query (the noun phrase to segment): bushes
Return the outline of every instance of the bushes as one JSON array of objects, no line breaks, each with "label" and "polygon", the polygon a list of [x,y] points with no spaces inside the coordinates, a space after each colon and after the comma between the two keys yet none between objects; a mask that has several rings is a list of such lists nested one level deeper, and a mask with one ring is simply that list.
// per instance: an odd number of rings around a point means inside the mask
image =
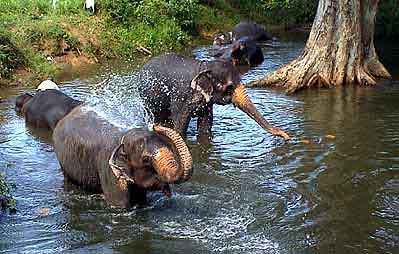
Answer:
[{"label": "bushes", "polygon": [[393,38],[399,36],[399,5],[397,0],[386,0],[379,2],[379,6],[377,14],[377,28],[376,35],[383,37],[389,37]]},{"label": "bushes", "polygon": [[159,53],[165,51],[182,49],[183,45],[185,45],[187,41],[187,34],[182,31],[178,25],[174,21],[166,18],[163,22],[161,22],[155,26],[149,25],[145,23],[137,23],[128,28],[121,28],[117,33],[121,42],[119,47],[117,49],[119,55],[124,55],[135,50],[137,46],[144,46],[151,49],[153,53]]},{"label": "bushes", "polygon": [[100,2],[100,8],[109,14],[112,19],[117,22],[121,23],[126,24],[130,23],[131,19],[135,16],[135,11],[140,0],[134,1],[136,0],[102,0],[102,2]]},{"label": "bushes", "polygon": [[22,67],[29,72],[31,71],[40,76],[50,74],[55,74],[57,67],[47,61],[46,56],[50,55],[54,56],[63,54],[65,50],[72,50],[79,46],[79,40],[67,31],[62,23],[68,24],[64,14],[68,13],[71,20],[76,17],[88,17],[88,15],[83,9],[83,2],[80,0],[58,0],[55,9],[52,5],[52,0],[0,0],[1,11],[0,12],[0,27],[6,32],[0,32],[3,44],[0,50],[0,78],[11,78],[13,70]]},{"label": "bushes", "polygon": [[[251,19],[260,23],[280,25],[287,27],[305,24],[312,22],[317,8],[318,0],[96,0],[97,13],[93,16],[83,8],[84,0],[58,0],[54,9],[51,0],[0,0],[1,9],[0,14],[0,33],[2,42],[0,49],[0,78],[9,77],[13,70],[25,65],[26,69],[35,71],[42,75],[56,71],[56,66],[45,59],[48,55],[57,56],[72,52],[79,54],[83,52],[87,56],[121,57],[132,56],[138,46],[148,47],[155,54],[167,51],[180,50],[192,43],[193,39],[199,40],[198,32],[204,37],[209,37],[218,30],[226,31],[241,20]],[[379,10],[377,14],[377,35],[397,37],[399,33],[398,25],[399,11],[396,0],[388,0],[379,2]]]},{"label": "bushes", "polygon": [[58,0],[56,4],[56,8],[53,8],[51,0],[0,0],[1,11],[5,14],[13,14],[26,15],[29,17],[39,17],[43,15],[47,15],[52,13],[61,14],[65,14],[78,13],[83,11],[83,0]]},{"label": "bushes", "polygon": [[168,9],[169,9],[168,14],[176,19],[177,22],[183,30],[192,33],[197,31],[197,25],[199,10],[199,6],[195,0],[187,0],[183,1],[179,0],[169,0]]},{"label": "bushes", "polygon": [[[190,34],[196,33],[197,29],[197,23],[199,10],[199,6],[196,0],[115,0],[102,0],[100,12],[109,14],[113,26],[120,43],[116,50],[116,54],[128,54],[138,46],[143,46],[148,48],[155,53],[172,50],[179,50],[190,41]],[[105,38],[111,39],[109,35]]]},{"label": "bushes", "polygon": [[63,54],[67,51],[75,49],[79,46],[79,40],[75,37],[63,27],[59,23],[51,21],[46,21],[38,22],[30,27],[27,31],[27,37],[32,44],[37,46],[42,50],[50,51],[46,54],[58,56]]},{"label": "bushes", "polygon": [[263,6],[266,12],[266,14],[272,22],[282,23],[286,26],[290,26],[302,24],[312,23],[314,19],[317,9],[318,4],[318,0],[263,0]]},{"label": "bushes", "polygon": [[196,29],[196,22],[198,18],[198,14],[199,6],[197,0],[122,0],[103,0],[102,7],[111,16],[114,21],[127,25],[135,23],[144,23],[148,25],[155,25],[159,24],[166,19],[174,20],[180,27],[183,31],[190,32],[194,32]]},{"label": "bushes", "polygon": [[49,64],[45,57],[41,54],[35,53],[31,48],[18,45],[22,43],[20,41],[17,45],[11,33],[5,32],[0,30],[0,79],[11,79],[14,71],[20,68],[33,70],[37,74],[43,75],[54,74],[57,70],[56,66]]},{"label": "bushes", "polygon": [[11,40],[11,36],[9,33],[0,30],[0,78],[9,78],[14,70],[26,63],[26,60],[22,52],[18,48]]}]

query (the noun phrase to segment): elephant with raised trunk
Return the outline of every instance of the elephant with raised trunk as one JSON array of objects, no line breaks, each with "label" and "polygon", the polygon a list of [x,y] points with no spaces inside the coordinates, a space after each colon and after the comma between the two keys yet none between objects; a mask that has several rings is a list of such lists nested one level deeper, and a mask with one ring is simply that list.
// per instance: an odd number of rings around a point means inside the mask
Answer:
[{"label": "elephant with raised trunk", "polygon": [[185,136],[191,118],[198,117],[198,128],[199,134],[205,134],[210,133],[213,120],[213,104],[227,105],[231,103],[252,118],[263,128],[274,135],[281,136],[286,139],[290,137],[283,131],[270,125],[258,111],[247,95],[244,85],[240,81],[240,76],[238,71],[231,62],[223,60],[219,60],[207,62],[193,59],[176,54],[165,54],[151,60],[137,73],[137,77],[141,84],[139,91],[142,98],[146,106],[153,114],[155,122],[170,126],[177,130],[182,136]]},{"label": "elephant with raised trunk", "polygon": [[87,190],[98,193],[104,193],[106,202],[111,206],[123,208],[129,208],[137,204],[143,204],[146,200],[146,191],[151,190],[160,190],[167,196],[171,195],[169,184],[177,184],[188,180],[192,174],[192,159],[189,151],[184,141],[176,131],[156,124],[153,131],[141,128],[129,129],[122,129],[99,117],[96,113],[85,106],[79,106],[74,109],[58,123],[53,133],[54,146],[56,154],[64,173],[71,181]]}]

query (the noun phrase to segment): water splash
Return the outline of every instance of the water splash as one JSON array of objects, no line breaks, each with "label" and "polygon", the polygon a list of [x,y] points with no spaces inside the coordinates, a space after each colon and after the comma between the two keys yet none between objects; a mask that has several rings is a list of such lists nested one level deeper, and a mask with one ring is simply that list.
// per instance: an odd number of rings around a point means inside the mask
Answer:
[{"label": "water splash", "polygon": [[82,89],[85,91],[80,91],[79,87],[74,86],[72,94],[73,97],[77,97],[82,100],[88,105],[87,109],[92,110],[98,114],[101,117],[118,127],[125,128],[146,128],[151,129],[154,122],[154,118],[151,112],[147,110],[138,92],[139,82],[135,75],[121,75],[113,74],[98,83],[94,84],[88,91],[86,86]]}]

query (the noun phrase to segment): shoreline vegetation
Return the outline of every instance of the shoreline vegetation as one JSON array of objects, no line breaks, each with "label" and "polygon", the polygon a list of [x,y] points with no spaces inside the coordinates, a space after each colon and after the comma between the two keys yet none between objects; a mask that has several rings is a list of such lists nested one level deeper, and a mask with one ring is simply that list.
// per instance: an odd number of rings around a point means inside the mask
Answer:
[{"label": "shoreline vegetation", "polygon": [[[44,78],[49,75],[56,76],[64,68],[78,68],[83,65],[102,62],[108,59],[131,59],[173,51],[180,52],[202,42],[209,41],[216,31],[227,31],[241,20],[249,19],[265,25],[268,30],[310,27],[317,9],[318,0],[295,0],[291,1],[279,0],[272,1],[264,0],[148,0],[97,0],[95,13],[85,10],[83,0],[58,0],[53,7],[52,0],[0,0],[0,86],[19,85],[29,86],[33,81]],[[384,23],[385,34],[395,35],[395,17],[399,17],[398,13],[392,13],[394,0],[390,0],[380,4],[380,23]]]}]

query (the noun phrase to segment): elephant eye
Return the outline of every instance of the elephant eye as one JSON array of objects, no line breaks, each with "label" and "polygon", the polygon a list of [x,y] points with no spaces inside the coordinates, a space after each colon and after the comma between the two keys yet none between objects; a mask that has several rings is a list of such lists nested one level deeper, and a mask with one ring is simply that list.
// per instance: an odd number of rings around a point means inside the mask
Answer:
[{"label": "elephant eye", "polygon": [[144,156],[142,159],[142,163],[146,166],[150,166],[151,164],[151,157],[147,156]]},{"label": "elephant eye", "polygon": [[119,154],[122,158],[127,159],[127,155],[125,151],[124,152],[124,147],[122,146],[120,150]]},{"label": "elephant eye", "polygon": [[231,84],[227,85],[227,86],[225,90],[225,93],[230,94],[232,94],[234,90],[234,86]]}]

